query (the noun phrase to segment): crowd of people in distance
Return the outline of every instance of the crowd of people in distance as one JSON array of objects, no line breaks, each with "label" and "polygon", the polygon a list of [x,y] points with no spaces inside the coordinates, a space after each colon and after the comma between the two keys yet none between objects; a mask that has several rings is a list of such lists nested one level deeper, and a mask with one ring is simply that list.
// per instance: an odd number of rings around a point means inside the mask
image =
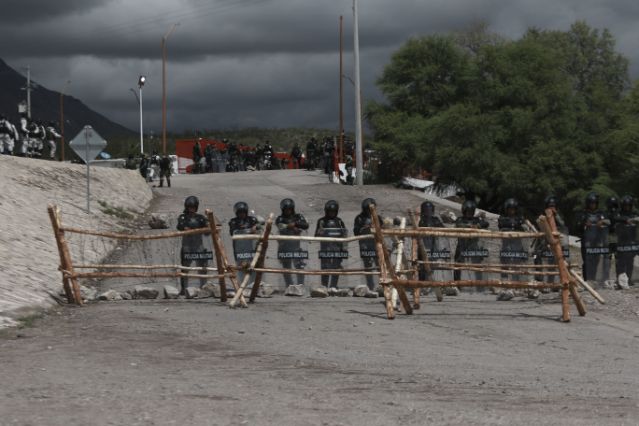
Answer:
[{"label": "crowd of people in distance", "polygon": [[[632,272],[638,249],[637,238],[637,225],[639,214],[634,209],[632,196],[624,196],[619,203],[613,196],[609,199],[607,212],[599,209],[597,195],[591,192],[586,199],[585,207],[579,219],[581,234],[584,279],[604,286],[610,274],[611,259],[615,258],[617,282],[621,289],[633,285]],[[419,254],[419,260],[440,261],[452,260],[456,263],[480,264],[488,255],[488,250],[481,246],[478,237],[459,238],[454,249],[445,238],[430,236],[423,238],[424,252]],[[517,265],[524,265],[531,257],[535,264],[550,264],[556,262],[546,240],[537,239],[531,247],[526,247],[521,239],[503,238],[499,255],[502,264],[512,265],[513,273],[501,273],[502,281],[521,281],[516,273]],[[275,221],[275,225],[281,235],[300,235],[309,229],[310,225],[302,213],[296,211],[295,201],[287,197],[280,202],[280,214]],[[339,215],[339,203],[330,199],[324,206],[324,215],[317,221],[314,236],[344,238],[350,232]],[[239,201],[234,206],[234,216],[229,223],[230,235],[259,233],[264,220],[251,213],[247,202]],[[305,269],[309,252],[304,250],[299,240],[279,240],[277,256],[283,268],[290,271]],[[517,200],[510,198],[504,203],[503,210],[497,221],[499,232],[521,232],[534,231],[534,227],[522,216]],[[325,240],[320,243],[318,254],[322,270],[340,270],[344,259],[350,257],[345,242]],[[488,229],[489,223],[482,214],[476,214],[476,202],[467,199],[461,206],[462,214],[454,220],[454,228]],[[183,230],[207,227],[206,217],[198,214],[199,199],[190,195],[185,201],[183,213],[178,220],[178,229]],[[373,225],[370,207],[376,204],[375,199],[367,198],[361,202],[361,212],[356,216],[352,229],[354,235],[371,234]],[[257,240],[233,239],[233,250],[237,265],[248,266],[255,253]],[[360,257],[366,270],[376,270],[378,266],[377,253],[373,239],[358,240]],[[435,212],[435,205],[426,200],[420,207],[419,227],[444,228],[444,222]],[[204,250],[202,236],[187,236],[182,241],[182,266],[190,266],[193,260],[188,254]],[[426,268],[421,264],[419,268],[419,279],[423,281],[435,280],[456,281],[464,280],[461,270],[450,271],[450,278],[436,276],[437,272]],[[568,232],[566,226],[557,210],[557,198],[551,195],[545,199],[545,209],[552,212],[559,231],[565,236]],[[321,282],[329,291],[338,289],[339,274],[322,275]],[[365,275],[366,284],[371,293],[377,289],[372,275]],[[510,290],[498,292],[498,300],[510,300],[514,295]],[[283,273],[287,288],[294,284],[292,273]],[[554,282],[557,278],[551,275],[535,278],[540,281]],[[472,271],[471,279],[482,280],[482,272]],[[304,275],[297,274],[296,285],[304,285]],[[188,278],[182,278],[182,293],[188,286]],[[379,224],[394,223],[378,216]],[[204,268],[207,262],[201,258],[196,265]],[[533,299],[540,296],[536,290],[527,296]],[[569,250],[564,240],[564,256],[569,256]],[[456,288],[452,288],[454,295],[460,291]],[[240,271],[240,283],[245,273]]]},{"label": "crowd of people in distance", "polygon": [[[291,150],[290,155],[283,159],[277,158],[273,147],[268,139],[263,145],[258,143],[254,148],[223,139],[225,148],[218,149],[213,145],[207,144],[203,147],[198,141],[194,144],[192,156],[193,164],[192,173],[234,172],[252,170],[267,170],[293,168],[297,169],[304,168],[311,171],[321,167],[327,174],[333,172],[336,149],[336,137],[326,136],[321,144],[315,137],[310,138],[304,151],[299,143],[295,143]],[[352,168],[352,159],[354,155],[354,144],[350,139],[344,138],[344,152],[347,164]]]},{"label": "crowd of people in distance", "polygon": [[21,114],[17,124],[12,123],[5,115],[0,115],[0,150],[3,155],[13,155],[34,158],[41,158],[45,157],[45,146],[48,150],[48,158],[54,161],[56,157],[57,145],[61,137],[55,122],[50,121],[46,124],[39,120],[32,120],[25,114]]}]

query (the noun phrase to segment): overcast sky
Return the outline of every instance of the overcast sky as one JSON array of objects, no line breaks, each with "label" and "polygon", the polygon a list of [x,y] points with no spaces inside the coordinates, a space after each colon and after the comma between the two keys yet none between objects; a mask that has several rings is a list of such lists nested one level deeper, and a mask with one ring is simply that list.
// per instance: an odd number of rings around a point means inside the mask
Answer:
[{"label": "overcast sky", "polygon": [[[167,42],[168,126],[170,130],[256,126],[267,127],[287,127],[292,126],[338,128],[338,24],[340,15],[344,16],[344,72],[352,78],[352,0],[3,0],[0,15],[0,56],[16,69],[29,64],[34,80],[52,90],[61,90],[67,80],[72,80],[66,92],[113,120],[133,129],[138,126],[138,105],[130,88],[135,88],[140,73],[148,77],[143,91],[145,128],[159,130],[161,126],[161,39],[173,23],[180,23]],[[576,20],[584,20],[593,27],[610,29],[617,40],[617,48],[631,60],[631,78],[639,77],[639,0],[359,0],[360,53],[363,99],[382,99],[374,84],[392,54],[411,36],[462,30],[477,22],[484,21],[490,30],[511,38],[517,38],[529,27],[566,30]],[[344,106],[346,128],[353,129],[354,104],[352,84],[346,79]]]}]

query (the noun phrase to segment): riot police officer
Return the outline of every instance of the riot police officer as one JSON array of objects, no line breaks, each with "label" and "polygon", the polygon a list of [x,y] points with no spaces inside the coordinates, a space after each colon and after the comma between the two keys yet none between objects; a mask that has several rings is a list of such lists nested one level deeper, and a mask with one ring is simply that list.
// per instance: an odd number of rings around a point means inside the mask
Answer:
[{"label": "riot police officer", "polygon": [[[317,221],[315,236],[343,238],[347,236],[347,230],[343,221],[338,217],[339,205],[336,200],[329,200],[324,207],[325,215]],[[322,270],[329,269],[342,269],[342,260],[347,257],[347,251],[345,250],[344,243],[338,242],[321,242],[319,255]],[[330,275],[330,288],[337,288],[339,275]],[[329,275],[321,275],[321,281],[323,286],[328,288],[329,282]]]},{"label": "riot police officer", "polygon": [[47,142],[49,146],[49,155],[51,160],[55,160],[56,148],[57,144],[56,140],[60,140],[62,136],[58,132],[55,126],[55,122],[49,121],[48,125],[46,128]]},{"label": "riot police officer", "polygon": [[[504,232],[526,232],[524,217],[519,212],[519,205],[517,199],[510,198],[505,201],[503,209],[504,213],[498,219],[498,230]],[[519,264],[524,263],[527,256],[521,239],[503,239],[500,256],[502,264]],[[509,275],[501,273],[501,279],[507,279]],[[517,275],[513,276],[514,281],[519,281],[519,276]]]},{"label": "riot police officer", "polygon": [[315,169],[315,159],[317,148],[317,143],[315,138],[311,137],[307,144],[306,149],[306,170],[310,171]]},{"label": "riot police officer", "polygon": [[[202,269],[198,273],[204,275],[207,273],[206,267],[208,262],[203,242],[203,234],[197,234],[193,235],[186,235],[182,237],[181,258],[181,266],[189,267],[194,260],[197,266]],[[197,213],[199,206],[199,199],[195,196],[188,196],[184,202],[184,211],[178,218],[177,229],[181,231],[204,228],[208,227],[208,220],[202,215]],[[180,277],[181,290],[180,294],[184,295],[188,286],[188,277]],[[200,278],[200,287],[206,283],[206,278]],[[181,273],[189,273],[189,270],[183,269]]]},{"label": "riot police officer", "polygon": [[[362,201],[361,207],[363,211],[355,217],[353,231],[354,235],[364,235],[372,233],[372,226],[373,224],[369,206],[377,204],[373,198],[367,198]],[[359,240],[360,256],[363,262],[365,269],[370,270],[377,269],[379,266],[374,239],[369,239]],[[372,292],[375,288],[374,280],[372,275],[366,275],[366,284]],[[378,215],[379,223],[383,223],[382,217]]]},{"label": "riot police officer", "polygon": [[2,154],[11,155],[13,152],[14,144],[13,140],[14,133],[12,124],[8,121],[4,115],[0,115],[0,153]]},{"label": "riot police officer", "polygon": [[[245,202],[241,201],[236,203],[233,208],[236,216],[229,221],[229,229],[231,236],[236,235],[256,234],[258,231],[258,220],[255,216],[249,215],[249,205]],[[242,283],[245,273],[244,269],[249,265],[254,255],[256,247],[256,240],[234,240],[233,243],[234,256],[238,267],[238,282]],[[251,275],[251,287],[254,280],[254,272]]]},{"label": "riot police officer", "polygon": [[168,155],[164,154],[159,163],[159,170],[160,168],[159,177],[159,187],[163,187],[164,178],[166,177],[167,185],[170,189],[171,185],[171,161]]},{"label": "riot police officer", "polygon": [[[456,263],[481,263],[484,256],[478,255],[486,251],[480,246],[478,238],[459,238],[458,240],[454,258]],[[475,216],[476,204],[474,200],[466,200],[462,205],[462,216],[458,218],[455,223],[455,228],[464,228],[485,229],[489,227],[489,223],[481,217]],[[460,280],[462,271],[456,270],[454,276],[454,280]],[[474,276],[476,280],[480,280],[484,277],[481,272],[476,272]],[[478,287],[477,291],[483,291],[483,287]]]},{"label": "riot police officer", "polygon": [[[276,218],[276,225],[281,235],[301,235],[301,233],[310,227],[303,215],[295,212],[295,203],[291,198],[285,198],[280,203],[281,215]],[[305,266],[305,260],[308,256],[308,252],[302,251],[300,241],[280,241],[278,245],[278,256],[283,268],[290,269],[293,267],[296,269],[303,269]],[[287,287],[293,284],[291,273],[284,273],[284,280]],[[297,279],[298,285],[304,285],[304,275],[298,274]]]},{"label": "riot police officer", "polygon": [[616,251],[617,247],[617,237],[615,227],[620,211],[620,207],[619,200],[614,196],[609,196],[606,201],[606,215],[610,221],[610,225],[608,235],[608,240],[609,254],[604,257],[604,262],[603,266],[604,270],[604,275],[609,278],[611,275],[611,269],[613,257],[616,262],[617,255]]},{"label": "riot police officer", "polygon": [[[429,201],[424,201],[420,207],[419,227],[428,227],[443,228],[444,226],[440,218],[435,215],[435,207],[433,203]],[[440,249],[445,248],[440,246],[446,246],[446,240],[431,236],[422,238],[423,245],[427,255],[436,253],[439,255],[445,252]],[[429,274],[424,264],[420,264],[418,274],[421,281],[429,280],[433,278],[433,270]],[[431,259],[424,259],[421,249],[418,254],[418,259],[421,261],[428,261]],[[436,259],[439,260],[446,260],[444,259]]]},{"label": "riot police officer", "polygon": [[603,276],[598,277],[597,273],[600,268],[599,264],[609,251],[608,242],[608,229],[610,225],[610,221],[604,212],[599,209],[599,197],[595,192],[591,192],[586,196],[585,203],[585,208],[577,218],[578,230],[581,237],[581,251],[583,262],[583,266],[582,270],[584,279],[594,281],[598,279],[603,283],[608,277]]},{"label": "riot police officer", "polygon": [[617,240],[616,268],[617,282],[621,289],[625,287],[624,283],[620,276],[625,273],[628,285],[633,285],[632,278],[634,267],[634,259],[638,252],[639,246],[637,239],[637,222],[639,214],[633,208],[634,200],[632,196],[628,195],[624,195],[621,199],[619,214],[615,216],[613,224],[616,230]]}]

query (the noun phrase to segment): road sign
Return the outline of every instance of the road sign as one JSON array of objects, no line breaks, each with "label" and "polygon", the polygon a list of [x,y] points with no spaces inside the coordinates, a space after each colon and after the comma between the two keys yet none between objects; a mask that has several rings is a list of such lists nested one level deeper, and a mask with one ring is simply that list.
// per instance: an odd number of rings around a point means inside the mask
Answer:
[{"label": "road sign", "polygon": [[78,156],[86,163],[94,160],[107,145],[107,143],[92,127],[87,125],[79,133],[69,144],[69,145]]}]

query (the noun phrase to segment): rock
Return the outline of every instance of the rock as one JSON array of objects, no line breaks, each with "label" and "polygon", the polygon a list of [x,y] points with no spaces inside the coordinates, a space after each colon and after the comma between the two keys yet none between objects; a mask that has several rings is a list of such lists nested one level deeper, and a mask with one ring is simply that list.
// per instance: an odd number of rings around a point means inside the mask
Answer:
[{"label": "rock", "polygon": [[107,301],[117,301],[122,300],[122,298],[118,292],[114,290],[109,290],[104,292],[98,296],[98,300]]},{"label": "rock", "polygon": [[149,227],[152,229],[167,229],[169,228],[167,219],[166,215],[160,214],[152,214],[151,218],[148,223]]},{"label": "rock", "polygon": [[514,292],[511,290],[506,290],[501,292],[500,292],[497,297],[497,301],[508,301],[514,298],[515,296]]},{"label": "rock", "polygon": [[179,290],[175,287],[170,285],[166,285],[163,287],[164,297],[166,299],[177,299],[179,295]]},{"label": "rock", "polygon": [[[81,286],[80,285],[80,290],[82,299],[86,301],[92,301],[97,299],[98,293],[96,289],[91,287]],[[65,293],[63,293],[63,296],[65,296]]]},{"label": "rock", "polygon": [[628,277],[626,273],[621,273],[623,274],[618,275],[618,281],[617,281],[619,289],[629,289],[629,281]]},{"label": "rock", "polygon": [[376,298],[378,297],[378,293],[372,291],[368,291],[364,296],[366,298]]},{"label": "rock", "polygon": [[341,297],[350,297],[352,294],[350,290],[351,289],[337,289],[336,296]]},{"label": "rock", "polygon": [[539,298],[541,294],[541,292],[540,291],[536,289],[533,289],[528,291],[527,296],[528,299],[532,299],[534,300]]},{"label": "rock", "polygon": [[360,286],[356,286],[353,290],[353,297],[366,297],[366,296],[369,292],[368,286],[364,285],[358,285]]},{"label": "rock", "polygon": [[305,291],[303,285],[291,285],[287,287],[285,292],[285,296],[292,296],[299,297],[304,296]]},{"label": "rock", "polygon": [[124,291],[126,292],[121,292],[120,295],[123,300],[132,300],[133,298],[132,294],[128,291]]},{"label": "rock", "polygon": [[135,299],[155,299],[159,296],[159,292],[157,289],[150,287],[137,285],[139,286],[134,286],[133,295]]},{"label": "rock", "polygon": [[186,299],[193,299],[198,297],[199,293],[199,288],[195,287],[187,287],[185,293]]},{"label": "rock", "polygon": [[328,297],[328,290],[325,286],[321,286],[312,289],[310,294],[312,298],[324,298]]},{"label": "rock", "polygon": [[275,290],[274,289],[272,285],[268,284],[262,283],[258,292],[257,297],[264,298],[271,298]]},{"label": "rock", "polygon": [[454,286],[456,287],[446,287],[442,288],[442,293],[446,296],[458,296],[460,292],[458,287]]},{"label": "rock", "polygon": [[199,291],[197,297],[201,299],[215,297],[216,291],[217,288],[218,299],[219,297],[219,292],[220,294],[219,285],[214,285],[210,283],[208,283],[199,288]]}]

